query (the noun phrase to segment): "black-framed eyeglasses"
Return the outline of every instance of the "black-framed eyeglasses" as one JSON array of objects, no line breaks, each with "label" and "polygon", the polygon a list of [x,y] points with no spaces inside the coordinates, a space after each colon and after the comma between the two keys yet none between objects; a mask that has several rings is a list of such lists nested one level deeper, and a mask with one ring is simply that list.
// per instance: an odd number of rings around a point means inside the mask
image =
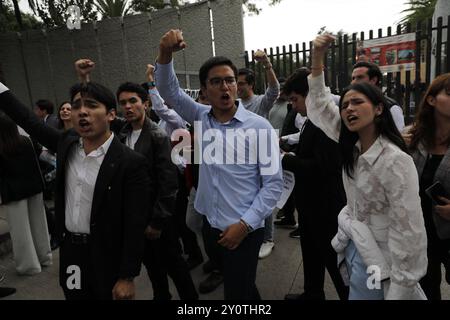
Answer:
[{"label": "black-framed eyeglasses", "polygon": [[236,78],[234,77],[226,77],[222,78],[218,77],[215,77],[208,80],[208,81],[211,86],[215,88],[220,88],[223,82],[225,82],[227,86],[232,87],[236,86]]}]

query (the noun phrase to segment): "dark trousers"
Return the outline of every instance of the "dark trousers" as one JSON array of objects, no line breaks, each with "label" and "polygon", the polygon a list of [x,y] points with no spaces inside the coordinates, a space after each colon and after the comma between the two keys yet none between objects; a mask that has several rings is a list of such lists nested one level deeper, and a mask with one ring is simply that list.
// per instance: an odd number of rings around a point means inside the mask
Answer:
[{"label": "dark trousers", "polygon": [[143,261],[152,284],[154,296],[154,300],[170,300],[172,297],[169,290],[168,275],[171,277],[176,287],[181,300],[198,300],[198,295],[193,282],[185,260],[182,256],[181,246],[174,230],[174,226],[170,225],[172,221],[169,221],[168,225],[164,228],[161,234],[161,238],[157,240],[146,240],[144,259]]},{"label": "dark trousers", "polygon": [[321,299],[325,299],[324,287],[325,275],[325,268],[326,268],[332,280],[340,299],[343,300],[348,300],[349,288],[344,284],[337,265],[337,255],[331,244],[331,240],[337,231],[337,218],[336,221],[336,230],[326,225],[328,221],[316,217],[319,215],[309,212],[303,212],[297,205],[297,210],[301,218],[302,224],[300,228],[300,241],[303,260],[304,278],[304,290],[306,295],[311,298]]},{"label": "dark trousers", "polygon": [[183,252],[191,257],[202,257],[201,250],[197,241],[197,237],[195,233],[187,227],[186,222],[186,211],[188,202],[188,198],[189,194],[187,189],[185,180],[184,176],[178,171],[178,184],[179,188],[177,194],[176,201],[175,218],[175,222],[176,228],[178,235],[181,239],[183,244]]},{"label": "dark trousers", "polygon": [[[294,213],[295,209],[295,203],[294,192],[292,192],[282,209],[283,210],[285,219],[287,219],[291,221],[295,221]],[[300,221],[297,222],[300,224]]]},{"label": "dark trousers", "polygon": [[420,280],[420,284],[429,301],[430,300],[442,300],[441,293],[442,269],[442,264],[446,265],[446,270],[450,265],[450,240],[441,240],[436,237],[438,236],[434,234],[434,237],[429,235],[428,240],[427,254],[428,260],[427,274]]},{"label": "dark trousers", "polygon": [[217,243],[220,239],[221,230],[212,228],[205,217],[202,231],[205,241],[210,251],[215,256],[214,260],[219,262],[224,276],[224,296],[225,300],[260,300],[261,298],[255,283],[256,277],[259,250],[264,238],[264,228],[258,229],[248,234],[246,238],[241,243],[237,249],[233,250],[229,250],[221,246]]},{"label": "dark trousers", "polygon": [[[114,283],[112,282],[105,285],[99,285],[98,282],[94,283],[92,260],[89,243],[83,244],[74,244],[67,238],[62,241],[60,249],[60,283],[63,289],[66,300],[112,300],[112,291]],[[78,275],[81,286],[77,288],[72,287],[77,281]],[[78,267],[80,269],[74,270],[72,266]]]}]

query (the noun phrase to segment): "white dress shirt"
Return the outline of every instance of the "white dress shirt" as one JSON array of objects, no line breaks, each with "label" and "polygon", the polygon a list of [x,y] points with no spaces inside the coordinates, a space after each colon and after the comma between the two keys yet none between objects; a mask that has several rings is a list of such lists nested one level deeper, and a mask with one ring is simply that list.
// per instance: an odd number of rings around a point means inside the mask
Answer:
[{"label": "white dress shirt", "polygon": [[142,129],[138,129],[140,130],[132,130],[131,133],[128,134],[126,140],[126,144],[130,149],[134,150],[135,145],[142,131]]},{"label": "white dress shirt", "polygon": [[71,149],[68,158],[68,162],[66,170],[65,199],[65,226],[68,231],[74,233],[90,233],[90,223],[92,204],[96,181],[102,163],[114,137],[113,132],[106,142],[95,150],[86,155],[83,146],[82,139]]}]

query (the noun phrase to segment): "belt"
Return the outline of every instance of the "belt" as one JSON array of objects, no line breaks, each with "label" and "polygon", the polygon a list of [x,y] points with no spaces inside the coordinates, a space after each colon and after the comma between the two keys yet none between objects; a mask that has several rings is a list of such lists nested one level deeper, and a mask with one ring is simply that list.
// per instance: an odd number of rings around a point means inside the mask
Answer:
[{"label": "belt", "polygon": [[75,233],[67,232],[65,236],[65,239],[67,239],[73,244],[81,245],[82,244],[88,244],[90,240],[90,236],[89,234],[79,233]]}]

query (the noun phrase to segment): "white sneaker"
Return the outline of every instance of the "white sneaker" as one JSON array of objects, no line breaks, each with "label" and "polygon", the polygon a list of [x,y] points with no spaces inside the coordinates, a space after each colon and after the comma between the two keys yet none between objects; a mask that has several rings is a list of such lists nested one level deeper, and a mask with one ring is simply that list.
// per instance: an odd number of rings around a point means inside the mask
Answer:
[{"label": "white sneaker", "polygon": [[261,246],[259,252],[259,258],[262,259],[268,257],[271,253],[275,245],[273,241],[265,241]]}]

